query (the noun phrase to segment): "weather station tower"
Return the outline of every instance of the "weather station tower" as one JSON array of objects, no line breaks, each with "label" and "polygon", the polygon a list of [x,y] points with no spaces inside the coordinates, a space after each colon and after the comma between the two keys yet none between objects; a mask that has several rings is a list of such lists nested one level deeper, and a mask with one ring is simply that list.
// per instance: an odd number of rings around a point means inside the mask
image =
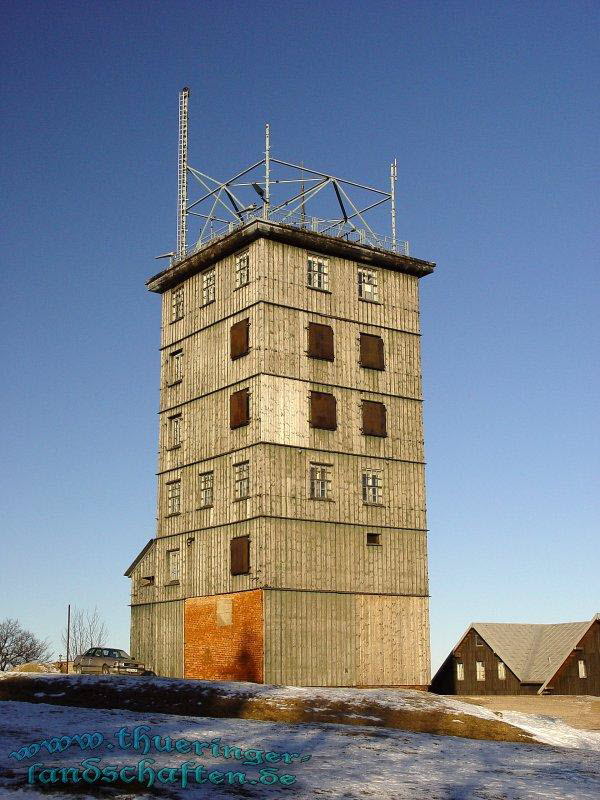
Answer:
[{"label": "weather station tower", "polygon": [[[396,237],[396,160],[391,163],[388,188],[379,189],[273,156],[267,124],[264,157],[223,182],[188,164],[188,88],[179,97],[178,227],[176,251],[165,255],[169,266],[148,280],[147,288],[162,298],[157,531],[125,573],[131,580],[131,652],[161,675],[210,680],[252,681],[287,685],[427,687],[430,679],[427,549],[418,280],[434,271],[434,263],[410,256],[408,243]],[[376,235],[370,223],[388,204],[391,214],[390,236]],[[191,199],[187,182],[199,191]]]}]

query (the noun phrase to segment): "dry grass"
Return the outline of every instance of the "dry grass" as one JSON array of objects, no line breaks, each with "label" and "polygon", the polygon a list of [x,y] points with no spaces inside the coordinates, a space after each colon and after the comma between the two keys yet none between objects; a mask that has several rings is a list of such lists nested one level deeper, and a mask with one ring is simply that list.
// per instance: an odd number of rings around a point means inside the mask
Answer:
[{"label": "dry grass", "polygon": [[409,710],[393,709],[373,698],[357,693],[356,700],[343,702],[319,696],[318,700],[295,698],[275,698],[261,695],[257,686],[257,696],[227,694],[214,685],[199,682],[177,683],[159,679],[128,679],[124,687],[123,682],[99,677],[94,681],[76,676],[44,677],[20,677],[15,675],[0,681],[0,700],[15,700],[91,708],[122,708],[130,711],[153,712],[203,717],[236,718],[296,724],[340,724],[352,726],[377,726],[431,734],[459,736],[465,738],[525,743],[536,741],[529,734],[500,720],[489,720],[463,713],[449,713],[441,709],[439,698],[419,692],[418,708]]}]

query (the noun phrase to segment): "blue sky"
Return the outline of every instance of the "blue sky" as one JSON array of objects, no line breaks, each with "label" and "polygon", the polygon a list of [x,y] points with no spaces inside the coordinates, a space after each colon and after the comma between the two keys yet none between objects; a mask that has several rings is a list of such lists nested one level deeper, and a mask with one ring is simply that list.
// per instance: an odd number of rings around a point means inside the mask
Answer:
[{"label": "blue sky", "polygon": [[153,258],[175,246],[177,93],[184,84],[191,87],[190,162],[210,174],[225,176],[261,157],[264,121],[271,122],[273,154],[386,188],[390,158],[398,157],[399,237],[410,240],[413,255],[438,262],[437,272],[421,283],[433,660],[435,669],[470,620],[557,622],[586,619],[598,610],[598,304],[598,4],[591,2],[322,2],[318,3],[173,2],[25,2],[5,6],[1,128],[3,163],[2,407],[0,617],[15,616],[59,650],[66,603],[101,608],[116,646],[128,645],[128,582],[122,571],[154,532],[157,435],[159,304],[143,282],[161,266]]}]

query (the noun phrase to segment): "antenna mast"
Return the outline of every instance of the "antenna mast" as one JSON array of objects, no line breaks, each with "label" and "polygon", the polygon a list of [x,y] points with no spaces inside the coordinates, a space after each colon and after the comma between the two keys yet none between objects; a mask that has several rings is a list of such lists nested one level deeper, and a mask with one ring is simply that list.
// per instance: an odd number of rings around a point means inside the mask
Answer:
[{"label": "antenna mast", "polygon": [[391,201],[391,222],[392,244],[392,248],[395,253],[397,250],[396,225],[396,192],[397,170],[397,160],[396,159],[391,163],[390,172],[390,179],[391,191],[390,195]]},{"label": "antenna mast", "polygon": [[189,89],[184,86],[179,95],[179,134],[178,157],[178,217],[177,240],[177,258],[185,257],[186,247],[187,221],[187,187],[188,133],[188,111]]},{"label": "antenna mast", "polygon": [[264,219],[268,219],[269,215],[270,197],[270,128],[269,123],[266,123],[265,128],[265,190],[263,212]]}]

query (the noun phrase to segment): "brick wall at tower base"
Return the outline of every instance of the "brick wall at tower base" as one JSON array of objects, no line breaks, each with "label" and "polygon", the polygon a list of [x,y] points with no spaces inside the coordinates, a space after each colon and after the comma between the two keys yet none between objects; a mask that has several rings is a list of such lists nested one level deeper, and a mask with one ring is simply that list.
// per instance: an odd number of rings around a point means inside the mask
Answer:
[{"label": "brick wall at tower base", "polygon": [[185,600],[184,621],[184,676],[191,679],[263,682],[263,657],[264,647],[263,624],[263,591],[253,590],[206,597],[194,597]]}]

